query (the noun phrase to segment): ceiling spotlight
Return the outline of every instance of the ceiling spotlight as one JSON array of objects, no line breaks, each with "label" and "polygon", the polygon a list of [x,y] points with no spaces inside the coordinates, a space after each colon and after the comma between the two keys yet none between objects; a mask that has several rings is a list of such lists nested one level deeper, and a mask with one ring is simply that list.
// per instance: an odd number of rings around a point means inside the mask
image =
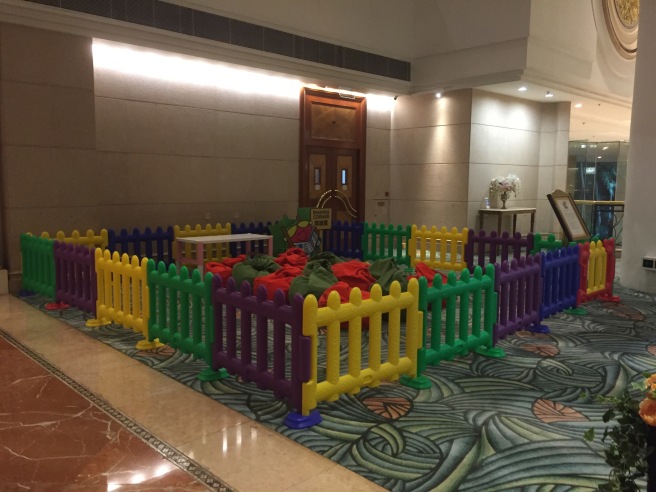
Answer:
[{"label": "ceiling spotlight", "polygon": [[518,91],[523,92],[527,91],[527,87],[526,86],[522,86],[518,88]]},{"label": "ceiling spotlight", "polygon": [[440,98],[442,97],[442,93],[443,92],[440,91],[436,92],[436,93],[435,97],[439,99]]},{"label": "ceiling spotlight", "polygon": [[547,91],[545,95],[546,98],[550,98],[555,96],[549,91]]},{"label": "ceiling spotlight", "polygon": [[577,109],[582,107],[584,105],[581,103],[577,103],[573,106],[576,108],[577,108]]}]

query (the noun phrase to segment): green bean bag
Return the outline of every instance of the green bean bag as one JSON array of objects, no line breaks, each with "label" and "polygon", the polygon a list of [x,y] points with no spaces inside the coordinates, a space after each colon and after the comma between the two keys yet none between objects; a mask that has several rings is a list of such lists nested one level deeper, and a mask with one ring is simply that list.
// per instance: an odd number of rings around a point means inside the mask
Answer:
[{"label": "green bean bag", "polygon": [[232,275],[236,283],[237,289],[241,289],[244,281],[248,281],[252,288],[253,286],[253,282],[256,277],[268,275],[276,271],[281,268],[270,256],[260,256],[236,264],[233,268]]},{"label": "green bean bag", "polygon": [[395,258],[385,258],[383,259],[375,260],[369,268],[369,273],[376,279],[375,283],[380,285],[383,293],[383,295],[388,295],[393,281],[399,281],[402,291],[406,291],[408,283],[406,274],[401,267],[397,266]]},{"label": "green bean bag", "polygon": [[312,293],[318,300],[324,292],[326,290],[338,281],[331,271],[318,264],[306,273],[305,269],[303,275],[295,278],[291,283],[289,290],[289,297],[290,301],[298,293],[304,297]]}]

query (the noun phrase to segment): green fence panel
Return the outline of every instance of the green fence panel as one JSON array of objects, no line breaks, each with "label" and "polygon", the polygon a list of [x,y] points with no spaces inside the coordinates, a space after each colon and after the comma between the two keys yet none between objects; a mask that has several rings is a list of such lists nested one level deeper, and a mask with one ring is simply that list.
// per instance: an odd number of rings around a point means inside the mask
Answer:
[{"label": "green fence panel", "polygon": [[501,357],[505,355],[503,350],[493,347],[493,329],[497,319],[498,305],[497,294],[494,290],[495,274],[494,265],[488,264],[485,269],[485,275],[479,265],[472,275],[465,269],[458,280],[454,271],[450,272],[445,284],[437,283],[431,287],[426,287],[426,279],[420,279],[420,310],[424,313],[423,346],[419,361],[425,365],[437,365],[444,360],[451,360],[458,356],[463,356],[473,351],[489,357]]},{"label": "green fence panel", "polygon": [[167,265],[161,261],[156,267],[154,260],[150,259],[147,264],[147,271],[150,305],[149,328],[148,332],[150,341],[157,339],[182,352],[203,360],[208,364],[208,368],[202,371],[198,377],[204,381],[220,379],[225,376],[224,372],[212,372],[212,346],[214,339],[214,316],[211,295],[213,274],[208,272],[203,280],[199,271],[195,269],[190,277],[186,267],[182,267],[178,273],[176,264]]},{"label": "green fence panel", "polygon": [[568,245],[567,239],[559,240],[556,239],[554,234],[550,234],[544,239],[540,233],[536,233],[533,235],[534,239],[534,246],[530,253],[534,254],[538,253],[542,251],[549,251],[559,249]]},{"label": "green fence panel", "polygon": [[54,251],[54,240],[46,238],[37,237],[30,234],[21,234],[20,241],[22,260],[22,290],[38,293],[49,297],[54,300],[56,285]]},{"label": "green fence panel", "polygon": [[365,222],[363,228],[361,247],[364,261],[386,258],[394,258],[399,265],[405,265],[410,266],[410,259],[407,253],[407,247],[411,234],[411,226],[401,226],[369,224]]}]

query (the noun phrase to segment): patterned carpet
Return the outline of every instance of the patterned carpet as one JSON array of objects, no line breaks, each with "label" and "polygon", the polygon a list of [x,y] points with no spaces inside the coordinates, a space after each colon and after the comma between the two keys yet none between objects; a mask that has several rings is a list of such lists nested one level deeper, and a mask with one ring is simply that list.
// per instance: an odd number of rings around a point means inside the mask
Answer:
[{"label": "patterned carpet", "polygon": [[195,377],[206,365],[167,346],[146,353],[133,348],[142,336],[115,324],[93,330],[84,326],[86,316],[74,309],[45,311],[46,299],[36,296],[22,298],[28,303],[181,382],[238,411],[392,491],[592,491],[607,478],[609,470],[602,457],[603,446],[598,440],[590,444],[581,437],[588,428],[595,427],[597,437],[604,433],[601,418],[606,408],[581,397],[581,393],[617,395],[631,382],[656,366],[656,297],[617,286],[616,293],[623,299],[620,304],[592,302],[585,305],[588,315],[576,316],[561,313],[544,321],[551,329],[551,334],[518,333],[498,343],[508,355],[503,359],[487,359],[475,354],[428,369],[424,374],[434,382],[431,389],[420,391],[392,383],[318,405],[324,421],[313,429],[291,430],[281,424],[288,410],[284,402],[274,400],[271,393],[231,378],[215,382],[201,382]]}]

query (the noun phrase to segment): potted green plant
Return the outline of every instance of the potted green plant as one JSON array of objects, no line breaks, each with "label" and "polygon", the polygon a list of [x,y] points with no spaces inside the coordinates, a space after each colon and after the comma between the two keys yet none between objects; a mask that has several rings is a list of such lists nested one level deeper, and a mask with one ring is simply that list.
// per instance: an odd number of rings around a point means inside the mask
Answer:
[{"label": "potted green plant", "polygon": [[[612,468],[608,483],[599,486],[597,490],[604,491],[637,492],[641,490],[636,481],[647,476],[648,492],[656,491],[656,455],[654,449],[656,442],[656,375],[646,375],[644,383],[632,383],[631,389],[627,389],[618,397],[595,396],[593,400],[610,406],[602,418],[604,423],[614,422],[604,430],[601,441],[609,444],[604,453],[606,463]],[[590,429],[584,435],[585,440],[592,441],[595,436],[594,429]]]}]

